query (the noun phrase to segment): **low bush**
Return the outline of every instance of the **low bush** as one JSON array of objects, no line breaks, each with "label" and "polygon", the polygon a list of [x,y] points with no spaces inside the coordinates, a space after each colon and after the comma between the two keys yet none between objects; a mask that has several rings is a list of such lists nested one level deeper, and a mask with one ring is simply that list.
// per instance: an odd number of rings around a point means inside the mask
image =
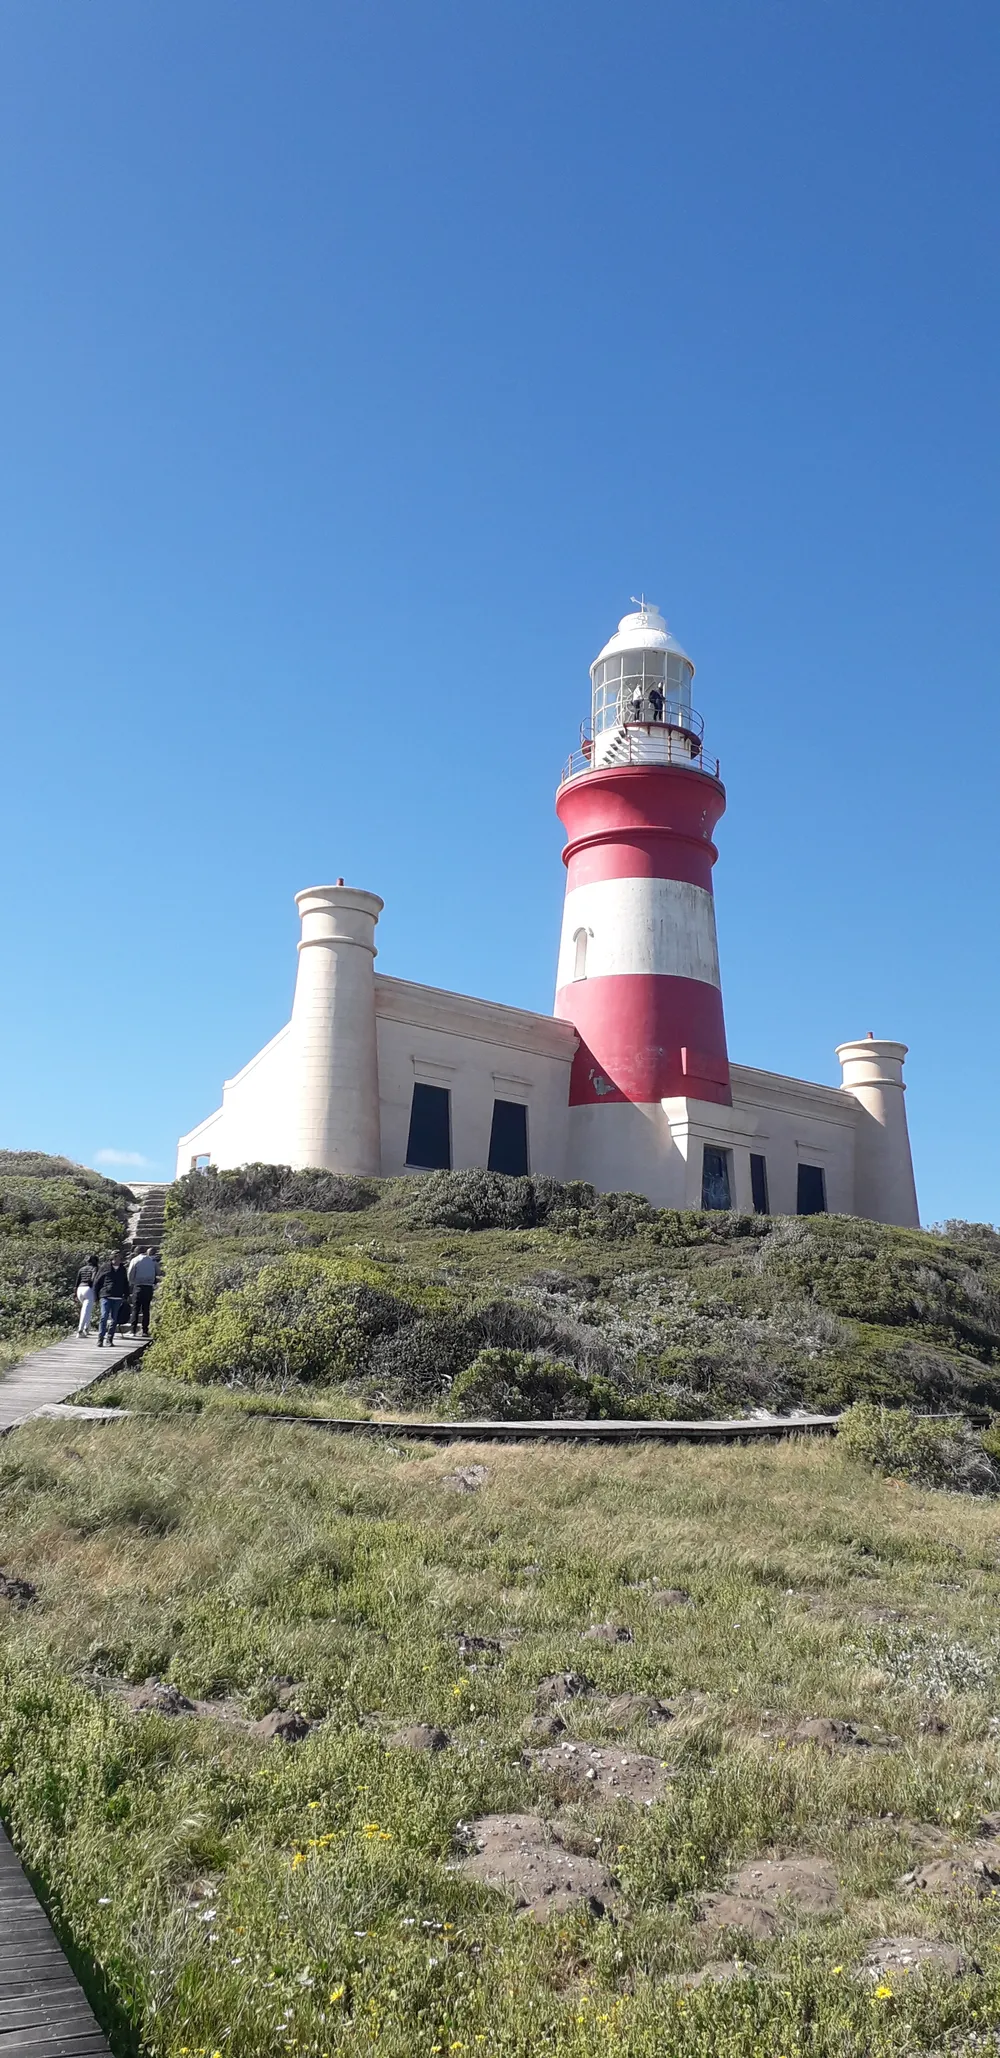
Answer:
[{"label": "low bush", "polygon": [[967,1421],[957,1417],[924,1417],[907,1408],[889,1409],[861,1401],[847,1410],[840,1422],[839,1441],[848,1454],[888,1477],[901,1478],[916,1486],[982,1494],[996,1492],[1000,1486],[1000,1476],[981,1438]]},{"label": "low bush", "polygon": [[355,1291],[334,1276],[318,1255],[300,1252],[260,1266],[246,1283],[220,1293],[207,1310],[176,1324],[163,1320],[150,1354],[157,1369],[194,1382],[220,1381],[254,1387],[304,1380],[326,1382],[343,1376],[356,1357],[358,1332],[355,1310]]},{"label": "low bush", "polygon": [[542,1228],[618,1241],[630,1239],[640,1227],[656,1225],[658,1213],[644,1197],[629,1193],[600,1194],[586,1182],[562,1182],[553,1178],[529,1176],[517,1177],[476,1169],[453,1172],[436,1172],[418,1180],[397,1182],[390,1198],[400,1204],[403,1218],[411,1228],[431,1230],[526,1230]]},{"label": "low bush", "polygon": [[444,1415],[467,1419],[528,1420],[582,1419],[594,1413],[594,1396],[588,1381],[570,1364],[520,1349],[485,1347],[455,1381],[440,1410]]},{"label": "low bush", "polygon": [[[403,1219],[413,1228],[462,1230],[529,1229],[540,1227],[564,1207],[568,1188],[555,1179],[510,1176],[479,1169],[450,1172],[439,1171],[417,1180],[396,1182],[395,1196],[400,1200]],[[581,1192],[592,1196],[593,1188],[580,1188]]]},{"label": "low bush", "polygon": [[374,1206],[382,1190],[378,1181],[315,1169],[294,1170],[288,1166],[252,1163],[233,1170],[208,1170],[186,1174],[171,1187],[166,1202],[167,1226],[189,1217],[239,1213],[269,1213],[299,1209],[328,1213],[357,1212]]}]

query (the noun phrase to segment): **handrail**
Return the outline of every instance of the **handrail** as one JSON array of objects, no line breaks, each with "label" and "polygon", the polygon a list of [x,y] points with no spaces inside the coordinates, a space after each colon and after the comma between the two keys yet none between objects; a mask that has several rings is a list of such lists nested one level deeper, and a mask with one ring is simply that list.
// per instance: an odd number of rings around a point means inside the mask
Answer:
[{"label": "handrail", "polygon": [[[605,730],[597,741],[605,749],[600,765],[594,762],[594,739],[582,735],[581,747],[570,755],[562,769],[559,785],[590,772],[633,766],[645,769],[680,768],[696,771],[721,781],[720,760],[706,757],[700,737],[674,723],[645,721],[623,724],[617,734]],[[650,752],[649,742],[654,739],[660,747],[653,756]]]}]

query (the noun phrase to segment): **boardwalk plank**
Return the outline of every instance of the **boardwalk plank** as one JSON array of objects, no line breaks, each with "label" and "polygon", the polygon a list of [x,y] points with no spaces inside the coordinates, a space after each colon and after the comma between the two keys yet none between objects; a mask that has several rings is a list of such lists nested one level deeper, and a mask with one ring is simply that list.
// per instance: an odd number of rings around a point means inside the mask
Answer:
[{"label": "boardwalk plank", "polygon": [[13,1367],[0,1381],[0,1434],[10,1430],[48,1404],[64,1401],[70,1395],[87,1387],[115,1366],[136,1360],[147,1346],[148,1339],[128,1337],[99,1348],[94,1338],[81,1339],[73,1332],[66,1339],[28,1356]]},{"label": "boardwalk plank", "polygon": [[25,1875],[6,1833],[0,1828],[0,2058],[110,2058],[109,2047],[90,2006]]}]

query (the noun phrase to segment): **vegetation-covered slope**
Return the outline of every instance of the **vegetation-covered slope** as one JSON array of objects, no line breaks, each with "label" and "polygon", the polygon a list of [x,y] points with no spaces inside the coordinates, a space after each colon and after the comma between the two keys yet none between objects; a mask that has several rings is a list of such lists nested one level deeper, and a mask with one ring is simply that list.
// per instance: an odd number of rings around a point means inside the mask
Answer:
[{"label": "vegetation-covered slope", "polygon": [[[1000,2002],[994,1883],[1000,1875],[999,1606],[996,1504],[875,1481],[831,1442],[765,1448],[404,1448],[212,1414],[110,1423],[33,1422],[0,1446],[0,1515],[6,1572],[38,1589],[3,1603],[0,1797],[20,1850],[31,1863],[123,2052],[355,2058],[539,2058],[925,2058],[990,2050]],[[592,1893],[536,1923],[514,1904],[535,1891],[525,1854],[540,1843],[542,1856],[583,1867]],[[502,1816],[522,1826],[507,1834],[509,1895],[483,1881]],[[590,1751],[627,1758],[618,1787],[588,1776]],[[283,1705],[301,1740],[262,1736],[253,1725]],[[419,1750],[418,1723],[446,1732],[446,1748]]]},{"label": "vegetation-covered slope", "polygon": [[78,1318],[73,1288],[79,1265],[92,1251],[105,1256],[125,1232],[131,1196],[126,1188],[66,1159],[37,1152],[0,1150],[0,1372],[27,1350],[65,1332]]},{"label": "vegetation-covered slope", "polygon": [[385,1409],[436,1407],[461,1413],[716,1416],[757,1406],[833,1408],[864,1397],[931,1408],[1000,1407],[1000,1237],[989,1228],[957,1224],[946,1235],[900,1230],[842,1217],[782,1218],[656,1211],[634,1195],[597,1196],[586,1187],[468,1172],[380,1183],[258,1166],[236,1174],[194,1175],[174,1187],[169,1204],[168,1264],[147,1378],[272,1395],[323,1385]]}]

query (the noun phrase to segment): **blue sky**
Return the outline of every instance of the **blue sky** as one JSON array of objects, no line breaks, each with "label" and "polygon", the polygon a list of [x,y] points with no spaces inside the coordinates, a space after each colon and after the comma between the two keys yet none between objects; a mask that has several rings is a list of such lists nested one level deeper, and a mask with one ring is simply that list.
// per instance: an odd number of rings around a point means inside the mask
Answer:
[{"label": "blue sky", "polygon": [[695,693],[729,790],[716,882],[730,1048],[736,1060],[836,1082],[835,1043],[868,1030],[908,1041],[909,1109],[923,1219],[1000,1217],[997,1058],[998,243],[1000,22],[989,0],[455,0],[86,0],[6,0],[0,122],[3,257],[0,661],[5,683],[0,1134],[7,1145],[132,1154],[169,1176],[175,1136],[217,1105],[221,1085],[287,1018],[295,970],[295,890],[340,874],[383,895],[382,969],[544,1010],[550,1007],[563,879],[553,785],[588,708],[587,664],[639,590],[658,601],[699,667]]}]

